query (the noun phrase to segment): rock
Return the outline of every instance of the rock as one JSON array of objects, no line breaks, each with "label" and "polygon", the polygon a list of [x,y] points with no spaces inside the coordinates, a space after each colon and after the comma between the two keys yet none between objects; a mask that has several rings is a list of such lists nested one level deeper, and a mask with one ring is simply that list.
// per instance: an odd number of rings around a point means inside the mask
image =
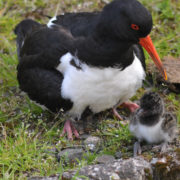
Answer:
[{"label": "rock", "polygon": [[[62,175],[61,180],[69,180],[74,179],[79,180],[83,180],[87,179],[92,180],[144,180],[180,180],[180,147],[178,146],[175,151],[171,151],[167,153],[161,154],[156,154],[156,156],[149,162],[147,161],[142,157],[131,158],[123,160],[124,159],[113,160],[113,157],[106,155],[104,155],[100,156],[100,162],[107,158],[107,156],[110,160],[112,157],[112,161],[106,162],[101,162],[104,164],[99,164],[82,167],[83,168],[76,170],[78,171],[73,170],[66,172],[65,171]],[[55,180],[60,178],[59,174],[54,176],[46,177],[32,177],[28,179],[30,180]]]},{"label": "rock", "polygon": [[92,152],[98,152],[102,147],[102,142],[100,138],[95,136],[89,136],[84,142],[84,143],[86,150],[88,150]]},{"label": "rock", "polygon": [[123,152],[119,151],[115,153],[115,158],[118,159],[122,158],[122,153]]},{"label": "rock", "polygon": [[166,57],[164,57],[163,60],[163,64],[166,70],[168,78],[168,81],[171,83],[180,83],[180,56],[179,58],[175,58],[170,56]]},{"label": "rock", "polygon": [[66,162],[64,163],[71,163],[69,164],[76,163],[78,158],[80,160],[81,160],[84,152],[82,148],[69,148],[65,149],[58,153],[57,157],[58,161],[63,160]]},{"label": "rock", "polygon": [[75,171],[67,171],[69,172],[64,172],[62,178],[62,180],[71,180],[75,174]]},{"label": "rock", "polygon": [[[79,177],[82,176],[84,176],[90,179],[91,180],[95,179],[98,180],[130,180],[140,180],[152,179],[152,171],[151,164],[143,159],[144,158],[131,158],[127,160],[117,160],[110,163],[104,164],[95,165],[87,166],[82,168],[78,171]],[[62,174],[62,179],[65,178],[70,177],[70,179],[66,179],[66,180],[70,180],[75,172],[70,172],[69,175],[67,172]],[[83,178],[78,178],[79,180],[83,180]]]},{"label": "rock", "polygon": [[104,164],[113,162],[115,159],[112,155],[100,155],[102,156],[98,156],[95,160],[98,164]]},{"label": "rock", "polygon": [[180,93],[180,56],[179,58],[175,58],[170,56],[163,58],[163,64],[167,74],[168,80],[166,81],[164,80],[159,72],[155,66],[155,65],[150,63],[148,66],[147,71],[148,69],[148,73],[152,75],[152,74],[156,75],[154,77],[158,83],[162,83],[162,84],[167,86],[170,90],[176,93]]},{"label": "rock", "polygon": [[31,177],[27,179],[29,180],[59,180],[59,175],[53,175],[55,176],[45,177]]},{"label": "rock", "polygon": [[87,134],[83,134],[78,137],[82,140],[84,140],[91,136],[92,135]]},{"label": "rock", "polygon": [[180,180],[180,148],[177,148],[175,152],[171,152],[167,154],[169,155],[163,155],[163,157],[157,158],[153,158],[153,161],[152,159],[151,163],[153,167],[153,172],[154,180]]}]

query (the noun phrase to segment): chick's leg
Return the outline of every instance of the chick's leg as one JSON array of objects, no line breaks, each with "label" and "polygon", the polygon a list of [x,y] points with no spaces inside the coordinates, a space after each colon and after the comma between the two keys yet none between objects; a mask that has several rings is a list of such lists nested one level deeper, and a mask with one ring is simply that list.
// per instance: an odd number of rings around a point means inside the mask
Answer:
[{"label": "chick's leg", "polygon": [[136,156],[141,154],[142,153],[141,144],[140,146],[140,141],[138,141],[134,143],[133,152],[133,156],[136,157]]}]

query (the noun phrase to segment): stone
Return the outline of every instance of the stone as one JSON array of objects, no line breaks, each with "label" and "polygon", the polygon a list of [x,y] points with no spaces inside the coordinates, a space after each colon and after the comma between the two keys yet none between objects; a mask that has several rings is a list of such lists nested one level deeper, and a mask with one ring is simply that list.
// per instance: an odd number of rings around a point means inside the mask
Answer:
[{"label": "stone", "polygon": [[95,136],[90,136],[84,141],[85,149],[90,151],[93,152],[98,152],[102,147],[102,142],[100,138]]},{"label": "stone", "polygon": [[123,152],[119,151],[115,153],[115,158],[118,159],[122,158],[122,153]]},{"label": "stone", "polygon": [[171,152],[168,153],[168,155],[166,154],[163,155],[163,157],[155,158],[153,158],[151,162],[153,169],[153,174],[154,180],[162,180],[160,179],[167,180],[180,180],[180,148],[177,148],[175,151]]},{"label": "stone", "polygon": [[53,175],[55,176],[45,177],[31,177],[27,179],[29,180],[59,180],[59,175]]},{"label": "stone", "polygon": [[87,134],[83,134],[78,137],[82,140],[84,140],[91,136],[92,135]]},{"label": "stone", "polygon": [[102,156],[98,156],[95,160],[96,163],[100,164],[104,164],[113,162],[115,160],[114,156],[110,155],[100,155]]},{"label": "stone", "polygon": [[75,171],[67,171],[69,172],[64,172],[62,177],[61,180],[71,180],[75,174]]},{"label": "stone", "polygon": [[[94,179],[99,180],[141,180],[152,179],[152,171],[151,164],[143,159],[143,158],[138,157],[136,158],[132,158],[125,160],[120,159],[106,164],[102,164],[87,166],[82,168],[78,171],[79,177],[82,176],[84,176],[92,180]],[[62,178],[63,179],[65,175],[67,178],[67,173],[63,173]],[[83,178],[78,178],[79,180],[83,180]],[[69,177],[73,178],[73,175],[71,177],[69,174]],[[74,174],[74,172],[72,173],[70,174]],[[71,179],[67,179],[65,180],[69,180]]]},{"label": "stone", "polygon": [[65,163],[71,163],[69,164],[73,163],[76,163],[78,158],[80,160],[81,160],[84,152],[85,151],[81,148],[69,148],[65,149],[58,153],[57,157],[58,161],[63,160],[64,160]]},{"label": "stone", "polygon": [[154,64],[150,63],[149,64],[147,68],[148,74],[153,74],[155,79],[158,83],[162,83],[162,84],[167,86],[169,90],[170,90],[176,93],[180,93],[180,56],[179,58],[175,58],[171,56],[168,56],[163,58],[163,65],[166,71],[168,79],[165,81],[160,73],[157,69]]},{"label": "stone", "polygon": [[163,58],[163,63],[164,67],[166,70],[166,72],[168,77],[168,81],[171,83],[180,83],[180,56],[179,58],[175,58],[170,56],[166,57]]}]

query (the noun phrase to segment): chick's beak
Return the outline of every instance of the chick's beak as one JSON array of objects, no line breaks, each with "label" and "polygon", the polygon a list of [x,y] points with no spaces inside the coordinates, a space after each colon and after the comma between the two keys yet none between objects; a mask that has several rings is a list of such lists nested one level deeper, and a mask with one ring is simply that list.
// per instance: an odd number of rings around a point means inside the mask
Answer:
[{"label": "chick's beak", "polygon": [[139,40],[141,41],[139,41],[140,45],[144,47],[151,57],[157,67],[163,76],[164,79],[167,80],[167,75],[165,70],[163,66],[159,56],[155,48],[149,35],[144,38],[140,38]]}]

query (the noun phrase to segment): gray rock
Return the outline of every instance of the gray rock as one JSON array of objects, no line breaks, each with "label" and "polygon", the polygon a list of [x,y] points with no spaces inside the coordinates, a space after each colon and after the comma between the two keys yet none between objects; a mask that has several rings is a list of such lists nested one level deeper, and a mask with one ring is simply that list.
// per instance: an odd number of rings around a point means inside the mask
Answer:
[{"label": "gray rock", "polygon": [[118,159],[122,158],[122,153],[123,152],[119,151],[115,153],[115,158]]},{"label": "gray rock", "polygon": [[115,159],[112,155],[100,155],[102,156],[98,156],[95,160],[98,164],[104,164],[113,162]]},{"label": "gray rock", "polygon": [[82,136],[81,134],[79,138],[82,140],[84,140],[88,138],[89,137],[91,136],[88,134],[82,134]]},{"label": "gray rock", "polygon": [[[150,178],[152,179],[152,171],[151,164],[143,159],[144,158],[131,158],[127,160],[117,160],[110,163],[105,164],[93,165],[84,167],[79,170],[79,178],[77,179],[82,180],[86,178],[80,178],[81,175],[86,177],[92,180],[94,179],[99,180],[144,180]],[[74,173],[71,172],[69,175],[70,179],[65,178],[67,179],[65,180],[70,180],[73,176]],[[67,171],[65,174],[67,178]],[[64,173],[62,177],[64,178]]]},{"label": "gray rock", "polygon": [[151,162],[152,166],[153,166],[153,170],[154,180],[180,180],[180,148],[178,148],[173,152],[168,152],[168,154],[164,154],[163,157],[159,158],[153,158]]},{"label": "gray rock", "polygon": [[62,160],[63,160],[67,163],[73,163],[77,162],[77,159],[81,160],[84,152],[82,148],[69,148],[65,149],[58,153],[57,157],[59,161]]},{"label": "gray rock", "polygon": [[31,177],[27,179],[29,180],[59,180],[59,175],[53,175],[55,176],[45,177]]},{"label": "gray rock", "polygon": [[75,174],[75,171],[67,171],[69,172],[64,172],[62,178],[62,180],[71,180]]},{"label": "gray rock", "polygon": [[84,143],[86,150],[88,150],[92,152],[98,152],[102,147],[102,142],[100,138],[95,136],[89,136],[84,142]]}]

